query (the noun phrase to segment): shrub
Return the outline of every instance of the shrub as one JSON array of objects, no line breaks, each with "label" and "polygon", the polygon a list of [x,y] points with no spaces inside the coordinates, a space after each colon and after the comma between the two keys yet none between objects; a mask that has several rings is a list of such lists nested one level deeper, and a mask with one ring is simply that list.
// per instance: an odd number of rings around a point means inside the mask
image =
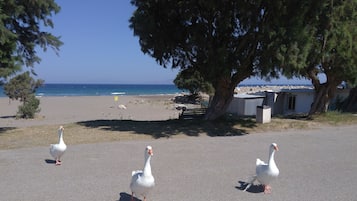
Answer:
[{"label": "shrub", "polygon": [[8,83],[4,84],[4,91],[5,93],[10,99],[15,100],[20,100],[23,104],[19,106],[17,114],[17,118],[34,118],[35,114],[35,113],[40,111],[39,106],[40,102],[34,95],[37,88],[43,84],[43,80],[36,80],[32,78],[29,72],[25,72],[23,73],[18,75],[12,78]]},{"label": "shrub", "polygon": [[39,103],[40,105],[40,100],[36,98],[34,94],[31,94],[23,103],[23,105],[19,106],[17,114],[18,119],[19,118],[34,118],[36,113],[40,112]]}]

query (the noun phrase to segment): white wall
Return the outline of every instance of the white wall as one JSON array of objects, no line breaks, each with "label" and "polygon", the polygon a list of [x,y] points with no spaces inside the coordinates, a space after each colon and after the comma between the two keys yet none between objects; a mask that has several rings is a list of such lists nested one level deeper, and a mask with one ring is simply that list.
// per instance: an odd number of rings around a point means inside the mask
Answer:
[{"label": "white wall", "polygon": [[231,102],[228,108],[227,107],[227,112],[230,113],[242,116],[252,116],[256,115],[256,108],[257,106],[261,106],[263,102],[264,97],[256,98],[246,98],[234,97]]}]

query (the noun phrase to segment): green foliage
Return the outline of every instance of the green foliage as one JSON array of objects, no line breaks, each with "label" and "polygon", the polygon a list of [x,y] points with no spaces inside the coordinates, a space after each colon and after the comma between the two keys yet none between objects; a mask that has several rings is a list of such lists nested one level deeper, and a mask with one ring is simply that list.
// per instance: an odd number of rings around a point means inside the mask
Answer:
[{"label": "green foliage", "polygon": [[35,93],[36,89],[43,84],[43,80],[35,80],[31,77],[29,72],[25,72],[25,73],[20,74],[11,79],[8,83],[4,84],[4,91],[5,93],[10,99],[14,99],[19,100],[22,102],[26,102],[26,100],[30,95]]},{"label": "green foliage", "polygon": [[357,54],[356,56],[357,48],[357,0],[344,1],[340,0],[338,1],[334,1],[326,5],[326,9],[320,14],[325,20],[319,23],[317,35],[322,37],[317,42],[320,47],[321,52],[320,52],[321,65],[320,72],[325,73],[331,80],[346,81],[351,81],[357,78]]},{"label": "green foliage", "polygon": [[213,94],[214,90],[211,84],[205,81],[198,71],[197,71],[190,69],[185,69],[187,70],[182,70],[176,77],[174,81],[174,84],[180,89],[187,89],[192,95],[196,95],[200,92],[203,92],[209,94]]},{"label": "green foliage", "polygon": [[[356,82],[357,72],[357,55],[354,53],[357,52],[357,0],[337,0],[333,1],[327,0],[314,1],[313,12],[310,12],[300,20],[301,27],[297,29],[293,27],[287,29],[291,39],[296,42],[285,48],[281,53],[284,57],[289,59],[284,61],[279,67],[282,69],[284,75],[289,76],[294,75],[301,76],[305,76],[311,79],[318,79],[317,74],[322,73],[329,77],[328,81],[338,82],[338,84],[344,81],[352,83]],[[299,34],[290,34],[295,32]],[[319,83],[319,80],[315,80]]]},{"label": "green foliage", "polygon": [[[289,77],[294,76],[303,76],[309,78],[314,86],[316,94],[314,98],[313,104],[310,110],[310,114],[326,112],[329,105],[329,101],[334,97],[337,86],[343,81],[345,81],[352,85],[357,84],[357,0],[337,0],[333,1],[327,0],[320,0],[316,2],[319,6],[315,6],[313,11],[301,19],[302,25],[297,34],[290,34],[296,31],[295,27],[287,28],[288,32],[295,44],[291,44],[280,54],[291,55],[283,57],[288,58],[279,67],[284,75]],[[323,84],[318,74],[324,74],[327,81]]]},{"label": "green foliage", "polygon": [[40,58],[37,56],[36,47],[38,46],[45,51],[46,51],[49,46],[57,52],[62,44],[59,37],[54,36],[46,31],[42,31],[41,28],[46,27],[53,27],[52,16],[60,11],[60,7],[56,4],[54,0],[37,0],[33,1],[27,0],[20,1],[16,0],[0,0],[0,79],[10,76],[21,70],[21,66],[24,65],[29,67],[33,67],[35,63],[40,62]]},{"label": "green foliage", "polygon": [[20,105],[18,109],[17,116],[19,118],[34,118],[36,113],[40,112],[39,103],[40,105],[40,100],[36,98],[34,94],[30,94],[27,98],[23,105]]},{"label": "green foliage", "polygon": [[29,72],[25,72],[25,73],[20,74],[11,79],[8,83],[4,84],[4,91],[7,96],[11,99],[21,100],[20,101],[24,104],[20,106],[19,105],[18,115],[16,116],[23,118],[33,118],[35,114],[35,113],[40,111],[39,108],[40,101],[34,95],[37,88],[43,84],[43,80],[36,80],[31,77]]}]

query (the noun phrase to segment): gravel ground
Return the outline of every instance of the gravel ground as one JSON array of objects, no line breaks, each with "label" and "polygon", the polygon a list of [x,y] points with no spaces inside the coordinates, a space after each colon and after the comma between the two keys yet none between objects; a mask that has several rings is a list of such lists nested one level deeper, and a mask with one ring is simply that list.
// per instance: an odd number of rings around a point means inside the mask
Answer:
[{"label": "gravel ground", "polygon": [[[153,145],[154,153],[151,164],[156,183],[155,187],[146,200],[151,201],[195,201],[252,200],[299,201],[303,200],[316,201],[342,200],[347,201],[357,200],[357,162],[356,158],[357,146],[356,126],[342,126],[300,131],[273,132],[230,137],[190,137],[179,139],[172,139],[144,140],[76,145],[69,146],[63,158],[61,167],[54,165],[49,153],[49,147],[37,147],[24,149],[0,150],[0,200],[9,201],[110,201],[130,201],[130,192],[129,186],[131,171],[142,168],[145,145]],[[245,181],[255,172],[255,161],[257,157],[267,161],[269,144],[276,141],[280,149],[275,155],[276,162],[280,170],[279,178],[272,184],[272,193],[268,195],[262,194],[260,186],[254,186],[245,193],[240,188],[240,182]]]}]

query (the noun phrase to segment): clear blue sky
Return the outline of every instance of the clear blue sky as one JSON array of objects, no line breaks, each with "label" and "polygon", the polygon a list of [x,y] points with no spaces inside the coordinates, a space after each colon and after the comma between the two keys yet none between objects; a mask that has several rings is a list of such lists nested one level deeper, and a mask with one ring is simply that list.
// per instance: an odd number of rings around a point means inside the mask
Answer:
[{"label": "clear blue sky", "polygon": [[[50,48],[45,52],[39,51],[39,55],[42,59],[41,63],[35,66],[35,70],[38,74],[38,78],[44,79],[46,83],[107,83],[130,84],[172,84],[172,80],[176,77],[178,70],[166,69],[157,64],[154,59],[149,56],[142,53],[138,42],[138,38],[133,36],[133,32],[129,27],[129,20],[135,8],[130,4],[130,0],[92,0],[88,1],[76,0],[55,0],[61,7],[61,11],[53,17],[55,28],[48,30],[55,35],[60,36],[64,44],[61,48],[58,57]],[[293,84],[300,83],[309,84],[309,81],[291,80],[282,79],[280,80],[274,80],[272,84]],[[263,81],[251,79],[242,83],[250,84],[259,84]]]}]

